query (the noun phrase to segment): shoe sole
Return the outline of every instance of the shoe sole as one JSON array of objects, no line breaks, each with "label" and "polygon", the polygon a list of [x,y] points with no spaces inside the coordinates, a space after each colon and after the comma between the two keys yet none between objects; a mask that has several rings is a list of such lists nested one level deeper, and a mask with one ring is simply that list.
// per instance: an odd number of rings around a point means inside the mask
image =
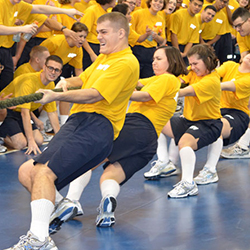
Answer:
[{"label": "shoe sole", "polygon": [[176,172],[176,169],[172,169],[172,170],[167,171],[169,172],[162,173],[158,175],[152,176],[148,176],[147,178],[144,174],[144,178],[148,180],[152,180],[156,179],[163,178],[167,177],[171,175],[174,175],[174,172]]},{"label": "shoe sole", "polygon": [[68,221],[72,219],[77,216],[78,211],[77,207],[71,208],[73,207],[70,207],[64,211],[60,216],[55,218],[50,222],[49,227],[49,232],[50,234],[54,234],[60,230],[63,223]]},{"label": "shoe sole", "polygon": [[185,197],[198,195],[198,188],[194,190],[189,192],[190,193],[184,194],[186,195],[172,196],[168,193],[168,196],[171,198],[185,198]]},{"label": "shoe sole", "polygon": [[231,156],[225,155],[222,153],[221,152],[221,157],[228,159],[249,159],[250,157],[250,153],[245,155],[239,156]]},{"label": "shoe sole", "polygon": [[201,182],[197,181],[194,179],[195,183],[199,185],[205,185],[214,183],[218,182],[219,178],[216,178],[216,179],[212,181],[210,180],[205,182]]},{"label": "shoe sole", "polygon": [[114,225],[115,223],[114,211],[115,211],[117,204],[116,199],[112,197],[109,197],[105,199],[103,205],[103,215],[101,219],[97,221],[96,226],[99,227],[110,227]]}]

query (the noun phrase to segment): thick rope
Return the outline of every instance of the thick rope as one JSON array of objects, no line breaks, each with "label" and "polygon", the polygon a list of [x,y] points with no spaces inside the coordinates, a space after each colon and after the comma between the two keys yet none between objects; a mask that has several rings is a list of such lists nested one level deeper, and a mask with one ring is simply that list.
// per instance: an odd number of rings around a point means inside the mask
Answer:
[{"label": "thick rope", "polygon": [[[0,109],[2,109],[19,105],[25,103],[27,103],[37,101],[42,99],[43,95],[43,93],[35,93],[27,95],[24,96],[16,97],[0,101]],[[58,92],[63,92],[62,88],[56,88],[51,91]],[[71,87],[67,89],[70,90],[76,90],[82,88],[80,87]]]}]

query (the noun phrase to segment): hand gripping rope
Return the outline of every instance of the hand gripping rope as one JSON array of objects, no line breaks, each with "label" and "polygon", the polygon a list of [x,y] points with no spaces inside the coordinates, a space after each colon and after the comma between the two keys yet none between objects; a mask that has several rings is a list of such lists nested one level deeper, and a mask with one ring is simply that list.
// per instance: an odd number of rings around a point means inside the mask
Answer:
[{"label": "hand gripping rope", "polygon": [[[24,96],[16,97],[0,101],[0,109],[8,108],[9,107],[16,106],[21,104],[26,103],[37,101],[42,99],[43,95],[43,93],[34,93],[32,94],[26,95]],[[56,88],[51,91],[58,92],[63,92],[62,88]],[[70,90],[76,90],[82,88],[80,87],[71,87],[67,89]]]}]

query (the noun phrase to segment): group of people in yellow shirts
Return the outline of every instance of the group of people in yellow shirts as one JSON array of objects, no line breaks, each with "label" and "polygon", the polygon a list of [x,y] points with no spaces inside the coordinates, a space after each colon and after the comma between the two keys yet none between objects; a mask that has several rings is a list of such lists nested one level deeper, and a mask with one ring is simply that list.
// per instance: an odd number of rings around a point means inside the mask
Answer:
[{"label": "group of people in yellow shirts", "polygon": [[[0,128],[0,134],[10,146],[20,148],[28,146],[27,154],[35,153],[35,157],[22,164],[19,170],[19,181],[31,194],[31,224],[28,233],[15,245],[9,249],[57,249],[55,243],[49,235],[58,231],[63,223],[83,213],[79,199],[95,168],[103,163],[104,170],[100,180],[100,188],[102,196],[96,221],[97,227],[109,227],[115,224],[115,211],[120,187],[136,173],[150,162],[156,153],[158,158],[144,177],[149,180],[178,173],[177,163],[179,156],[181,161],[181,179],[167,195],[172,198],[182,198],[199,194],[197,185],[214,183],[219,180],[216,168],[223,146],[236,142],[248,130],[249,118],[248,102],[250,91],[250,55],[245,53],[241,63],[226,60],[234,58],[232,50],[230,55],[227,45],[232,49],[231,22],[239,33],[250,19],[249,15],[240,9],[231,17],[232,9],[226,0],[218,0],[205,6],[202,0],[192,0],[176,12],[176,1],[150,0],[145,3],[130,0],[117,4],[115,0],[77,1],[61,1],[61,6],[57,7],[56,1],[35,0],[32,4],[17,0],[8,0],[4,5],[6,9],[0,11],[0,61],[4,68],[1,73],[0,84],[2,93],[18,96],[40,91],[44,97],[37,103],[22,104],[9,111]],[[42,154],[38,147],[43,140],[38,130],[42,126],[34,112],[41,107],[47,110],[55,135]],[[208,145],[207,162],[196,178],[193,177],[196,159],[195,152]],[[7,84],[5,76],[11,74],[21,59],[25,68],[16,70],[22,73],[27,70],[28,74],[22,74]],[[41,29],[35,37],[28,41],[22,39],[17,44],[13,55],[13,35],[24,33],[33,35]],[[56,108],[56,101],[61,103],[68,119],[60,129]],[[177,98],[185,97],[183,115],[174,115],[177,103]],[[65,198],[57,191],[69,184],[69,191]],[[60,93],[51,91],[54,87],[54,80],[64,90]],[[70,87],[80,87],[80,90],[66,91]],[[206,37],[203,33],[209,35],[215,30],[214,36]],[[168,149],[167,137],[172,138]],[[69,116],[69,103],[73,103]],[[29,50],[30,57],[24,58]],[[131,103],[127,111],[129,99]]]}]

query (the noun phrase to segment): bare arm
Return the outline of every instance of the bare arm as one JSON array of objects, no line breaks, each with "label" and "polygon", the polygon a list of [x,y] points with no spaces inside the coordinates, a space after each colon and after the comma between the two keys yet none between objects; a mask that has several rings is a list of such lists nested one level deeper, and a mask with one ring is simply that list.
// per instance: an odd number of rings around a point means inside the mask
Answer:
[{"label": "bare arm", "polygon": [[55,112],[49,112],[47,113],[52,127],[55,133],[57,133],[58,132],[60,128],[58,116],[57,111],[53,111]]},{"label": "bare arm", "polygon": [[97,56],[90,46],[86,39],[85,39],[83,43],[83,48],[86,50],[90,57],[92,62],[94,62],[97,57]]},{"label": "bare arm", "polygon": [[31,121],[30,111],[31,110],[22,108],[21,111],[22,120],[24,128],[26,139],[27,139],[28,147],[27,151],[24,153],[29,154],[31,154],[33,151],[36,156],[37,153],[41,153],[41,152],[36,143],[33,135],[32,126],[30,121]]},{"label": "bare arm", "polygon": [[191,85],[189,86],[188,86],[182,89],[180,89],[179,93],[179,97],[190,96],[196,96],[194,89]]},{"label": "bare arm", "polygon": [[12,35],[20,33],[29,33],[33,35],[37,32],[37,25],[31,24],[27,25],[21,26],[10,26],[0,25],[0,35]]},{"label": "bare arm", "polygon": [[72,8],[73,9],[65,9],[52,6],[44,5],[32,5],[32,9],[31,14],[37,13],[38,14],[65,14],[67,15],[75,20],[77,20],[78,19],[74,17],[75,15],[82,16],[83,16],[83,13],[77,10]]},{"label": "bare arm", "polygon": [[100,93],[95,89],[91,88],[91,89],[71,90],[72,91],[60,92],[54,92],[50,90],[47,90],[41,89],[37,91],[43,93],[44,95],[42,99],[38,101],[39,103],[44,104],[48,103],[52,101],[62,101],[76,103],[82,104],[86,103],[91,104],[89,103],[94,103],[100,101],[104,99]]},{"label": "bare arm", "polygon": [[234,81],[228,81],[226,82],[221,82],[221,90],[227,91],[231,91],[235,92],[236,91],[236,87]]},{"label": "bare arm", "polygon": [[148,92],[140,91],[134,91],[131,96],[130,99],[132,101],[142,102],[146,102],[152,100],[152,98]]},{"label": "bare arm", "polygon": [[57,85],[56,84],[56,88],[61,88],[64,90],[62,91],[67,91],[67,88],[72,87],[81,87],[83,83],[80,77],[72,77],[70,78],[64,79],[59,81]]},{"label": "bare arm", "polygon": [[172,46],[178,49],[179,51],[179,45],[177,35],[171,32],[171,40]]},{"label": "bare arm", "polygon": [[187,43],[186,45],[183,53],[181,53],[182,57],[186,57],[188,52],[191,48],[193,44],[194,43]]},{"label": "bare arm", "polygon": [[20,39],[20,42],[17,43],[16,53],[14,57],[12,57],[14,66],[14,70],[15,69],[18,62],[22,54],[24,48],[26,44],[26,41],[24,39]]},{"label": "bare arm", "polygon": [[220,39],[221,35],[216,35],[213,39],[207,42],[207,44],[211,45],[218,41]]},{"label": "bare arm", "polygon": [[[61,23],[54,19],[48,18],[47,18],[44,24],[50,29],[53,30],[57,31],[61,31],[61,30],[63,26]],[[78,34],[75,32],[67,28],[64,28],[66,29],[62,29],[64,30],[62,31],[65,36],[66,37],[70,37],[74,40],[77,41],[78,39]]]},{"label": "bare arm", "polygon": [[75,67],[75,72],[76,76],[79,76],[83,71],[83,69],[82,68],[76,69]]}]

